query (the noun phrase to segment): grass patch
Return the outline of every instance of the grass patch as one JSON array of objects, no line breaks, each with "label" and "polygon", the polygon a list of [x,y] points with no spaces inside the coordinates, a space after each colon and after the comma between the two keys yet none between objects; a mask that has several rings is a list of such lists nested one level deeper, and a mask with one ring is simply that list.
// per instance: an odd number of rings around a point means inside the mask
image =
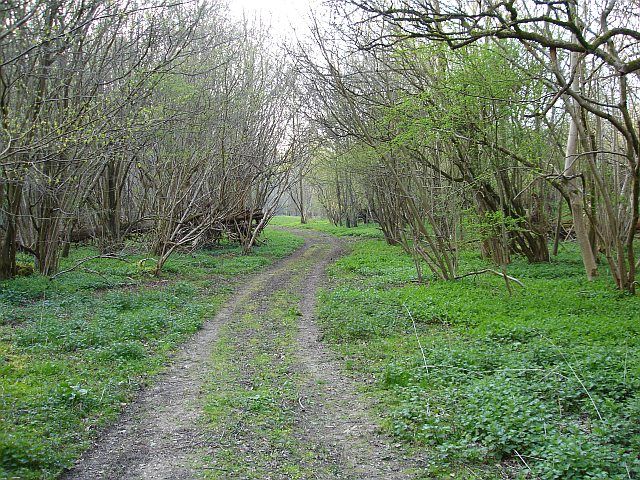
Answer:
[{"label": "grass patch", "polygon": [[215,453],[203,455],[199,462],[206,465],[204,477],[212,479],[241,478],[260,479],[275,476],[279,478],[310,478],[311,473],[305,465],[305,448],[294,434],[298,396],[297,377],[292,369],[295,340],[294,336],[298,313],[292,305],[296,303],[291,295],[275,294],[269,311],[245,315],[241,322],[226,325],[215,349],[213,379],[205,408],[208,423],[205,427],[213,432],[212,438],[216,438]]},{"label": "grass patch", "polygon": [[[640,477],[640,330],[640,299],[613,291],[609,277],[590,283],[585,281],[578,253],[569,244],[552,263],[533,265],[517,260],[508,271],[527,285],[509,296],[500,277],[470,277],[454,282],[433,281],[428,286],[416,284],[411,259],[399,249],[377,241],[357,241],[351,253],[332,266],[333,287],[321,295],[320,316],[325,339],[346,356],[346,365],[356,376],[375,379],[364,386],[380,399],[384,427],[409,447],[429,454],[431,478],[461,478],[620,479]],[[485,263],[473,253],[465,252],[460,265],[468,271],[482,267]],[[414,324],[424,351],[424,360],[414,330]]]},{"label": "grass patch", "polygon": [[318,247],[312,247],[296,260],[290,271],[295,273],[289,282],[271,292],[269,298],[243,304],[239,308],[241,313],[223,327],[213,352],[212,371],[205,408],[206,420],[203,426],[205,436],[214,440],[194,462],[196,470],[202,470],[204,478],[211,479],[241,478],[246,479],[282,478],[291,479],[318,478],[338,478],[340,474],[332,462],[323,461],[327,454],[322,447],[302,437],[299,428],[300,375],[296,368],[296,337],[300,312],[298,291],[313,258],[313,249]]},{"label": "grass patch", "polygon": [[[162,369],[169,352],[200,328],[204,320],[214,315],[242,276],[257,270],[286,255],[302,244],[299,238],[287,232],[266,230],[263,243],[252,255],[243,256],[238,248],[226,245],[214,250],[172,256],[160,278],[149,277],[140,261],[145,255],[131,255],[126,263],[104,259],[91,260],[82,266],[88,269],[70,272],[53,281],[37,275],[0,282],[0,478],[54,478],[87,448],[97,428],[114,419],[136,391]],[[97,254],[91,247],[73,249],[71,257],[63,261],[62,270],[73,265],[80,259]]]},{"label": "grass patch", "polygon": [[377,238],[383,238],[382,232],[377,225],[373,223],[365,224],[361,224],[356,227],[335,226],[328,219],[311,219],[305,224],[301,224],[299,217],[291,216],[275,216],[270,220],[270,225],[313,230],[334,235],[340,237],[352,237],[376,239]]}]

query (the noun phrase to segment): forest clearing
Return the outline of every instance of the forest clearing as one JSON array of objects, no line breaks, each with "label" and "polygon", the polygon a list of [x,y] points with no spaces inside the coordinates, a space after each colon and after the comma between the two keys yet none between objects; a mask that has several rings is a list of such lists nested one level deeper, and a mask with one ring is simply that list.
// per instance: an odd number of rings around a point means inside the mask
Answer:
[{"label": "forest clearing", "polygon": [[0,479],[349,479],[619,480],[640,478],[640,113],[640,8],[636,0],[191,0],[5,0],[0,11]]}]

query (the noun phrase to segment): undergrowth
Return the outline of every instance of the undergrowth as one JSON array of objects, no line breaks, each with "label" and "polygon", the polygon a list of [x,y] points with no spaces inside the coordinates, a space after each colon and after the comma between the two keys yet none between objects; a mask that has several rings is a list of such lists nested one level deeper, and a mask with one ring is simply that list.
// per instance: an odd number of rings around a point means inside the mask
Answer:
[{"label": "undergrowth", "polygon": [[[238,247],[226,246],[213,250],[171,256],[160,278],[151,277],[146,269],[143,254],[129,255],[126,262],[109,259],[96,259],[82,264],[82,268],[65,274],[52,281],[42,276],[34,275],[0,283],[0,478],[52,478],[69,466],[88,445],[97,428],[114,419],[139,388],[161,369],[171,351],[201,327],[204,320],[213,316],[243,276],[259,269],[288,254],[302,243],[298,237],[286,232],[267,230],[263,237],[264,243],[251,255],[243,257]],[[69,258],[63,261],[62,270],[77,264],[80,260],[97,254],[91,247],[73,249]]]},{"label": "undergrowth", "polygon": [[202,442],[202,452],[194,467],[196,471],[201,470],[204,479],[281,479],[342,478],[344,473],[330,458],[329,453],[321,443],[306,437],[300,429],[300,412],[304,381],[298,362],[297,341],[300,314],[300,292],[308,271],[314,263],[314,246],[288,265],[290,276],[286,282],[269,284],[269,298],[253,294],[254,301],[238,305],[230,321],[224,325],[213,348],[212,371],[206,387],[205,420],[202,427],[206,437],[212,440]]},{"label": "undergrowth", "polygon": [[334,235],[340,237],[353,237],[373,239],[378,238],[383,238],[382,232],[375,222],[366,224],[362,223],[355,227],[338,226],[334,225],[327,219],[310,219],[304,224],[300,223],[300,218],[293,216],[276,216],[270,221],[270,225],[305,229],[313,230]]},{"label": "undergrowth", "polygon": [[[412,449],[426,456],[430,478],[628,479],[640,477],[640,298],[625,295],[610,288],[610,279],[603,278],[591,283],[584,280],[579,255],[570,244],[551,263],[531,265],[519,260],[509,267],[509,274],[523,280],[524,289],[512,284],[514,295],[509,295],[501,278],[489,276],[469,277],[453,282],[432,281],[429,285],[417,285],[411,259],[398,248],[386,246],[382,241],[359,241],[351,253],[332,266],[333,287],[321,295],[320,315],[325,338],[341,351],[354,375],[374,380],[364,384],[380,400],[385,429]],[[469,272],[485,265],[475,254],[464,252],[461,264]]]}]

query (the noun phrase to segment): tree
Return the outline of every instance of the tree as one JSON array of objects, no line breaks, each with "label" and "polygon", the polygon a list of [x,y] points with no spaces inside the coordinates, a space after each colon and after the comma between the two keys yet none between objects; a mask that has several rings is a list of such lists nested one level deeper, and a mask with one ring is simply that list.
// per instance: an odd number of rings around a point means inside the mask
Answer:
[{"label": "tree", "polygon": [[220,15],[221,4],[205,3],[134,2],[34,0],[12,3],[0,13],[0,278],[8,278],[16,274],[16,253],[19,248],[32,254],[40,274],[53,275],[72,238],[95,238],[102,252],[113,253],[123,248],[126,235],[133,231],[149,233],[151,247],[157,256],[156,273],[175,249],[191,249],[226,236],[250,252],[287,185],[295,161],[290,154],[292,144],[300,140],[289,134],[298,98],[293,95],[295,80],[285,55],[265,45],[266,29],[246,23],[232,23]]},{"label": "tree", "polygon": [[[640,143],[632,112],[637,104],[632,86],[637,80],[636,72],[640,69],[639,33],[633,21],[634,2],[622,0],[580,4],[572,0],[552,2],[500,2],[489,0],[448,3],[425,1],[350,0],[336,3],[338,10],[354,8],[364,17],[363,24],[383,24],[382,35],[360,37],[358,47],[366,51],[391,48],[409,39],[446,44],[450,49],[461,50],[473,44],[493,42],[504,51],[512,65],[519,66],[522,58],[509,57],[509,46],[516,42],[542,70],[534,77],[549,90],[535,103],[536,117],[548,123],[559,100],[565,101],[565,110],[571,118],[564,164],[560,169],[542,176],[559,190],[570,204],[588,278],[596,274],[594,258],[595,240],[607,259],[617,285],[621,289],[635,292],[635,272],[638,267],[634,252],[635,226],[638,222],[638,197],[640,178]],[[502,146],[494,145],[514,161],[530,164],[519,152]],[[588,224],[594,238],[590,240],[583,215],[588,216]],[[591,195],[584,188],[591,184],[598,197]],[[615,182],[616,172],[622,173]],[[596,201],[603,202],[599,209]]]}]

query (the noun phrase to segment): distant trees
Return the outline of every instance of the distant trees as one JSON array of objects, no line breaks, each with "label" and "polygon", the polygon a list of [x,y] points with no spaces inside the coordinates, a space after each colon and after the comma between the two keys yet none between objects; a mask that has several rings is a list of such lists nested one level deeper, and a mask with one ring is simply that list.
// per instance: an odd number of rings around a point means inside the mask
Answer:
[{"label": "distant trees", "polygon": [[537,263],[549,260],[549,238],[554,235],[555,253],[561,236],[576,237],[588,279],[595,277],[604,258],[619,289],[634,292],[639,264],[634,247],[640,216],[640,139],[638,101],[640,42],[638,13],[632,0],[528,2],[524,1],[334,0],[330,19],[319,17],[307,42],[286,55],[265,44],[264,28],[223,20],[220,5],[98,0],[10,0],[0,13],[0,279],[15,275],[17,249],[31,253],[41,274],[52,274],[74,238],[93,236],[104,253],[120,250],[129,232],[147,232],[159,269],[175,249],[192,248],[227,236],[249,251],[282,195],[287,195],[305,221],[312,192],[333,222],[351,226],[366,218],[376,219],[389,242],[401,245],[438,278],[456,279],[459,249],[470,242],[504,270],[515,254]]},{"label": "distant trees", "polygon": [[83,231],[96,238],[103,252],[119,251],[128,232],[149,231],[158,271],[175,248],[190,248],[229,234],[249,251],[268,216],[269,207],[282,192],[294,160],[286,154],[288,143],[294,140],[287,132],[295,109],[291,102],[292,80],[285,57],[276,58],[259,39],[265,36],[265,30],[222,20],[219,4],[176,4],[160,0],[153,2],[111,2],[103,0],[33,0],[7,3],[0,11],[0,279],[15,275],[17,249],[32,253],[39,272],[51,276],[75,232]]},{"label": "distant trees", "polygon": [[548,238],[554,231],[562,235],[561,201],[569,204],[572,220],[569,234],[577,237],[588,278],[596,276],[599,256],[606,258],[618,289],[635,291],[638,263],[633,249],[638,221],[639,164],[637,74],[640,69],[638,16],[631,1],[615,0],[587,5],[570,0],[555,2],[495,2],[491,0],[461,2],[362,0],[335,1],[331,30],[316,26],[314,54],[303,53],[310,89],[319,106],[317,119],[334,143],[349,138],[349,152],[360,151],[358,163],[367,162],[369,166],[357,179],[360,188],[369,189],[370,206],[390,242],[399,240],[406,249],[426,262],[433,273],[442,278],[456,278],[456,252],[465,242],[480,241],[482,253],[504,268],[514,253],[524,255],[531,263],[549,260]]}]

